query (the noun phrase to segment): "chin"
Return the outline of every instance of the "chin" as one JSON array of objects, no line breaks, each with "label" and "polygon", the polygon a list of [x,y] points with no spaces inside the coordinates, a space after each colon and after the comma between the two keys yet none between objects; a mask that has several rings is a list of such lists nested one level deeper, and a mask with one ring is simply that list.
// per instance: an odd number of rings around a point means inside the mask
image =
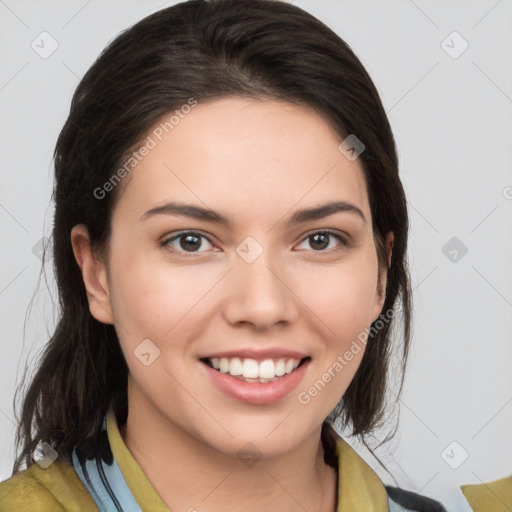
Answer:
[{"label": "chin", "polygon": [[[269,421],[259,422],[247,418],[244,426],[229,428],[230,435],[217,435],[213,437],[211,431],[201,437],[201,442],[229,457],[233,457],[244,460],[254,458],[269,458],[278,457],[291,452],[302,444],[306,439],[314,434],[314,427],[310,430],[305,429],[305,423],[301,420],[299,429],[299,423],[295,424],[282,420],[286,417],[286,413],[277,421],[272,421],[272,428],[269,428]],[[322,425],[318,425],[318,433]],[[291,412],[290,419],[295,414]],[[246,425],[251,420],[251,426]]]}]

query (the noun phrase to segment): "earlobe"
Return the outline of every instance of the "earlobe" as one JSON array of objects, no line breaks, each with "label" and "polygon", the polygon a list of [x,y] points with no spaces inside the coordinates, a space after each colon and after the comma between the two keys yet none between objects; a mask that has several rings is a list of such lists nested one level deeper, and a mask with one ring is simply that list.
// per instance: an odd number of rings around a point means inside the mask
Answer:
[{"label": "earlobe", "polygon": [[89,234],[86,225],[80,224],[73,227],[71,231],[71,242],[76,261],[81,270],[82,276],[86,290],[90,312],[95,319],[103,323],[109,324],[113,323],[113,314],[110,297],[107,275],[107,270],[105,264],[96,257],[91,247]]}]

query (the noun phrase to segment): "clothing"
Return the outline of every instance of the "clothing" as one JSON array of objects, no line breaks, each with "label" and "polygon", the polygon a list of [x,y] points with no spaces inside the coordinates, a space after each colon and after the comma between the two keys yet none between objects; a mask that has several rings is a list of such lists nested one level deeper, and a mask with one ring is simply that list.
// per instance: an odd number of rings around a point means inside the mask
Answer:
[{"label": "clothing", "polygon": [[[73,451],[73,466],[57,459],[46,470],[36,464],[0,484],[0,512],[91,512],[100,510],[108,512],[121,510],[125,512],[170,512],[123,442],[114,414],[111,409],[105,417],[99,450],[86,445],[80,453]],[[373,471],[345,440],[340,438],[337,442],[337,452],[339,463],[338,498],[337,512],[446,512],[440,503],[423,496],[394,487],[385,486]],[[481,508],[474,508],[474,512],[493,512],[501,509],[488,509],[489,501],[485,501]],[[474,501],[478,493],[474,486],[465,486]]]},{"label": "clothing", "polygon": [[489,483],[467,485],[463,485],[461,489],[467,500],[474,511],[491,512],[508,512],[512,511],[512,475]]}]

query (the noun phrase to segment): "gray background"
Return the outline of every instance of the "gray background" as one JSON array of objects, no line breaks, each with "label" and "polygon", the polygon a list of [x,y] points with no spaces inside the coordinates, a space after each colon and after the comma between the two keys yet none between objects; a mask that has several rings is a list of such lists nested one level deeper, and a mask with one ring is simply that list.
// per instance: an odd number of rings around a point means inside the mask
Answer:
[{"label": "gray background", "polygon": [[[463,1],[403,0],[385,1],[293,1],[319,18],[346,40],[361,59],[378,87],[396,137],[401,161],[401,173],[409,203],[411,219],[410,257],[414,294],[414,335],[408,375],[400,407],[400,427],[395,438],[377,452],[402,486],[440,499],[452,511],[470,511],[457,487],[462,484],[487,482],[512,474],[512,264],[512,1]],[[79,80],[108,41],[126,27],[167,4],[155,1],[28,1],[0,0],[0,217],[1,239],[0,266],[0,481],[11,475],[14,431],[13,395],[28,356],[30,368],[56,322],[51,298],[56,301],[50,266],[48,270],[49,293],[43,278],[36,292],[41,267],[40,252],[41,237],[50,235],[52,220],[52,153],[56,138],[65,120],[73,92]],[[362,448],[360,452],[387,483],[391,480]],[[53,39],[59,46],[47,59],[39,55],[52,49]],[[32,312],[25,325],[27,306],[33,297]]]}]

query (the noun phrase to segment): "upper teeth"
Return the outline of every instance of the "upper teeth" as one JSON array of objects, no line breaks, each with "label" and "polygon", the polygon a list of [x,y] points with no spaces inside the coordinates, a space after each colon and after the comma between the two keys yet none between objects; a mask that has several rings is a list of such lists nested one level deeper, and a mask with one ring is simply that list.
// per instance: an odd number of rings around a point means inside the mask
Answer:
[{"label": "upper teeth", "polygon": [[290,373],[298,367],[300,363],[300,359],[286,359],[282,358],[277,360],[267,359],[260,362],[253,359],[243,359],[235,357],[233,358],[212,358],[211,361],[213,367],[223,373],[228,373],[233,376],[242,376],[245,378],[258,378],[269,379],[282,376]]}]

